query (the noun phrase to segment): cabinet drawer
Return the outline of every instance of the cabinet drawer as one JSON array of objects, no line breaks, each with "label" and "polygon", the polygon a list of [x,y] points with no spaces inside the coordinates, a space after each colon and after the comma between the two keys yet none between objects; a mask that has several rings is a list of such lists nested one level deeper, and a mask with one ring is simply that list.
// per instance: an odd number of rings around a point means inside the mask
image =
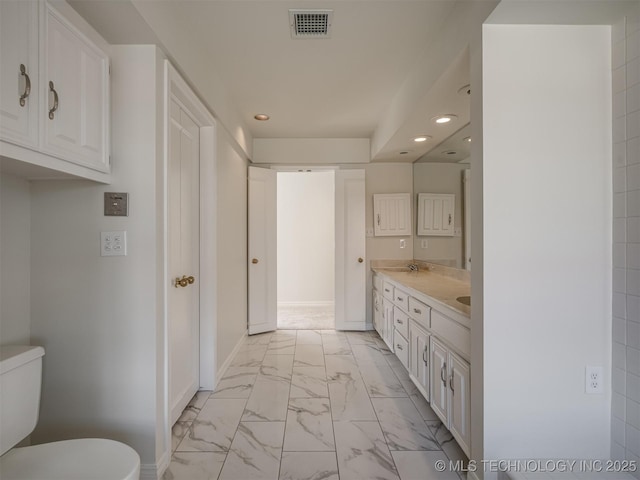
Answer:
[{"label": "cabinet drawer", "polygon": [[394,332],[394,351],[396,355],[403,365],[404,365],[405,369],[409,370],[409,345],[407,340],[396,329]]},{"label": "cabinet drawer", "polygon": [[440,312],[433,310],[431,313],[431,328],[433,332],[447,342],[459,352],[464,357],[468,359],[470,356],[470,330],[440,313]]},{"label": "cabinet drawer", "polygon": [[373,288],[381,292],[383,288],[383,281],[381,277],[379,275],[375,274],[373,276]]},{"label": "cabinet drawer", "polygon": [[393,302],[405,312],[409,309],[408,303],[409,295],[405,292],[396,287],[394,291],[394,297]]},{"label": "cabinet drawer", "polygon": [[401,310],[396,306],[393,310],[393,325],[398,332],[405,338],[409,338],[409,316]]},{"label": "cabinet drawer", "polygon": [[394,287],[391,283],[384,281],[383,284],[383,296],[393,302],[394,300]]},{"label": "cabinet drawer", "polygon": [[408,309],[409,315],[421,325],[426,328],[431,328],[430,316],[431,308],[413,297],[409,297],[408,302]]}]

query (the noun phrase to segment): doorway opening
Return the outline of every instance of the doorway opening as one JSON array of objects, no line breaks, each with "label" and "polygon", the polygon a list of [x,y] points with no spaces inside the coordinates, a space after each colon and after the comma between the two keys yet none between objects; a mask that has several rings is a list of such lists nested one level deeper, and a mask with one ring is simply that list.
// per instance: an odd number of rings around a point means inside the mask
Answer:
[{"label": "doorway opening", "polygon": [[298,329],[331,330],[335,328],[335,175],[333,170],[326,171],[278,172],[277,179],[277,329]]}]

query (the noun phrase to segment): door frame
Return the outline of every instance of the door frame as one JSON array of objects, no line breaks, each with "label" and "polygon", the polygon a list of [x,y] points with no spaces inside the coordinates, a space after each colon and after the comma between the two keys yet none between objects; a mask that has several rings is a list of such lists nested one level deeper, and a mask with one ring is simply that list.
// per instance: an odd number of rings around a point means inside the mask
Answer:
[{"label": "door frame", "polygon": [[171,455],[171,436],[169,388],[169,341],[168,296],[171,286],[168,259],[168,173],[169,156],[170,100],[175,97],[187,108],[200,130],[200,145],[199,180],[200,190],[199,239],[200,243],[199,262],[199,341],[199,389],[213,390],[216,384],[217,362],[216,354],[217,330],[217,171],[216,144],[216,123],[215,119],[168,60],[164,59],[163,68],[162,125],[163,130],[162,165],[158,172],[160,187],[157,191],[157,200],[162,206],[158,226],[162,242],[159,254],[160,273],[158,289],[160,293],[159,306],[161,322],[158,334],[158,373],[158,421],[163,424],[158,434],[162,436],[164,455],[158,470],[168,465]]}]

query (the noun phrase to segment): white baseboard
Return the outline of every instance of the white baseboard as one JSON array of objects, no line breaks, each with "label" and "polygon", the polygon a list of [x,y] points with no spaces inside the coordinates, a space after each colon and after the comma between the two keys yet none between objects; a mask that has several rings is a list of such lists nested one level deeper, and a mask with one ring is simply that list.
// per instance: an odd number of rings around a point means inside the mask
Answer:
[{"label": "white baseboard", "polygon": [[140,469],[140,480],[157,480],[161,479],[164,473],[169,466],[171,458],[171,454],[170,451],[166,451],[160,459],[157,464],[141,464]]},{"label": "white baseboard", "polygon": [[299,302],[277,302],[277,307],[294,307],[298,306],[307,307],[326,307],[335,305],[335,301],[301,301]]},{"label": "white baseboard", "polygon": [[248,335],[248,331],[245,331],[242,336],[234,347],[232,351],[229,355],[225,360],[219,369],[216,376],[217,382],[223,377],[235,356],[245,341],[245,340]]}]

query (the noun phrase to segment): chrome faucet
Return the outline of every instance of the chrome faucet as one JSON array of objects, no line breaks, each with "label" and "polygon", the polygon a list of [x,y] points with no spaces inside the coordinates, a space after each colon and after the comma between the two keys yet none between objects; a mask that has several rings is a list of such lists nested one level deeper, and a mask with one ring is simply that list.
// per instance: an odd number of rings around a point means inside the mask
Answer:
[{"label": "chrome faucet", "polygon": [[417,264],[413,263],[414,264],[409,264],[408,267],[411,272],[418,272],[419,270],[419,268]]}]

